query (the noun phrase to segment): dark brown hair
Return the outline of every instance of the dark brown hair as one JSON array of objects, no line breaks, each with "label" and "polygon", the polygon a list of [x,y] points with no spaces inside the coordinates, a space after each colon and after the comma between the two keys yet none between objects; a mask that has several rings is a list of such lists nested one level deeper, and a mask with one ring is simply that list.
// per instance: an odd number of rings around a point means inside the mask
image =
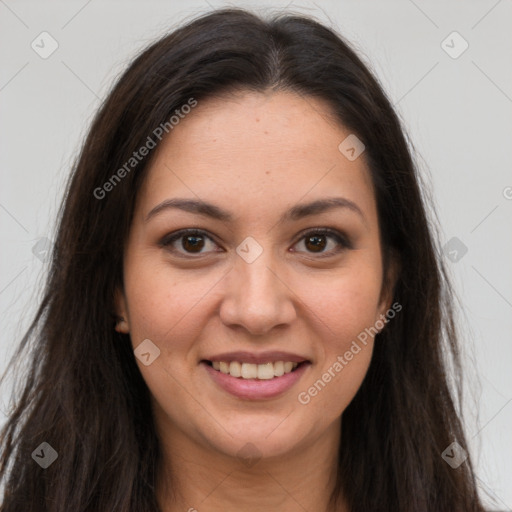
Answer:
[{"label": "dark brown hair", "polygon": [[[94,193],[144,145],[152,132],[192,98],[198,101],[238,89],[256,91],[281,90],[326,100],[339,121],[366,145],[364,156],[374,183],[385,263],[393,251],[400,259],[400,270],[393,297],[404,308],[377,337],[372,361],[362,386],[344,412],[336,491],[330,502],[335,511],[341,492],[354,512],[482,511],[470,457],[455,470],[442,459],[442,451],[454,441],[467,447],[456,402],[462,390],[451,390],[448,378],[461,372],[449,281],[438,253],[418,175],[398,117],[378,82],[347,42],[333,31],[310,18],[285,12],[267,20],[241,9],[222,9],[199,17],[152,44],[135,59],[110,92],[95,117],[73,171],[59,215],[58,230],[43,300],[14,357],[30,350],[30,366],[18,381],[21,388],[1,437],[0,478],[5,488],[1,512],[158,511],[155,488],[160,452],[150,406],[150,394],[136,364],[129,337],[114,332],[114,291],[122,285],[123,247],[131,225],[134,202],[154,151],[100,198]],[[58,460],[44,471],[30,456],[43,441],[57,450]]]}]

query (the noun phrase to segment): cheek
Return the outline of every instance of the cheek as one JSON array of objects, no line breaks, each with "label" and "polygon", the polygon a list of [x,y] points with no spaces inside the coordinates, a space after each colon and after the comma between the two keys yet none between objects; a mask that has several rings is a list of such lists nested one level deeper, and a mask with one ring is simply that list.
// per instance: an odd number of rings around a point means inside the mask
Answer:
[{"label": "cheek", "polygon": [[309,289],[314,290],[306,304],[311,311],[319,320],[318,324],[323,331],[324,348],[326,353],[343,351],[348,350],[352,340],[356,339],[359,334],[374,326],[379,316],[379,305],[381,282],[381,276],[378,267],[368,267],[355,271],[347,271],[335,277],[330,277],[322,281],[308,281]]},{"label": "cheek", "polygon": [[221,276],[198,272],[192,277],[193,271],[182,271],[170,269],[169,265],[158,262],[148,264],[141,260],[137,261],[133,260],[126,266],[125,279],[125,290],[128,301],[131,341],[134,349],[144,340],[149,339],[159,348],[160,354],[148,367],[137,359],[137,364],[154,400],[154,405],[158,404],[157,413],[163,406],[167,412],[177,406],[179,410],[186,408],[193,409],[197,404],[190,396],[185,383],[190,377],[190,372],[197,364],[194,341],[200,337],[203,327],[207,301],[215,290],[214,285]]},{"label": "cheek", "polygon": [[128,305],[130,320],[130,331],[134,345],[146,338],[153,339],[162,351],[166,349],[166,340],[173,339],[173,348],[178,350],[182,336],[177,334],[187,328],[188,338],[193,339],[197,322],[190,322],[191,318],[195,317],[201,310],[202,301],[206,301],[209,294],[215,282],[211,275],[197,273],[193,278],[190,271],[171,271],[168,265],[160,263],[154,263],[150,265],[134,261],[125,275],[125,288],[128,299]]},{"label": "cheek", "polygon": [[300,403],[318,411],[318,414],[326,414],[325,420],[329,421],[339,416],[351,401],[362,383],[371,361],[376,322],[379,317],[378,309],[381,283],[378,265],[355,272],[351,271],[323,283],[316,283],[310,301],[306,304],[310,310],[309,317],[316,318],[315,327],[316,331],[318,364],[314,366],[310,377],[301,389],[301,393],[298,397]]}]

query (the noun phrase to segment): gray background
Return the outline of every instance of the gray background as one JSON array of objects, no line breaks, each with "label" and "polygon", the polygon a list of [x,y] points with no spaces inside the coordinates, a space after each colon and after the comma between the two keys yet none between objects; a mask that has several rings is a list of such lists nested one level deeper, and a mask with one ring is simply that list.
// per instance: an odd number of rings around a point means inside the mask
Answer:
[{"label": "gray background", "polygon": [[[437,208],[442,246],[447,244],[444,254],[460,299],[459,322],[463,335],[468,386],[465,406],[468,449],[475,459],[480,489],[495,499],[490,508],[512,511],[512,435],[512,379],[510,369],[512,361],[512,285],[510,228],[512,217],[512,88],[510,83],[512,62],[511,0],[491,0],[466,2],[405,0],[389,1],[246,2],[184,1],[167,2],[75,1],[57,2],[0,0],[0,144],[0,232],[2,244],[0,267],[1,372],[6,366],[36,307],[46,266],[44,248],[54,237],[54,220],[70,168],[93,114],[114,80],[124,69],[136,51],[195,14],[226,5],[246,6],[263,13],[286,5],[298,12],[312,15],[344,34],[379,78],[400,115],[416,150],[418,163]],[[40,53],[51,49],[51,38],[39,34],[46,30],[59,46],[53,54],[43,59],[31,46],[33,40]],[[3,416],[9,407],[9,388],[1,389]],[[459,56],[465,40],[469,47]]]}]

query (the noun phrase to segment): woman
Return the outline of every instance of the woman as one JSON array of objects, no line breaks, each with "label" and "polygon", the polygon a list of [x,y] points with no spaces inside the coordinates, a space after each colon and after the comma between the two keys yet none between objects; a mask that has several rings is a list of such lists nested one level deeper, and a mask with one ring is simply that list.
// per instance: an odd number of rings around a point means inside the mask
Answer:
[{"label": "woman", "polygon": [[241,9],[224,9],[202,16],[156,42],[138,56],[117,83],[96,116],[79,157],[65,197],[44,300],[19,350],[33,346],[31,367],[2,436],[2,475],[5,490],[1,511],[215,511],[219,510],[342,511],[482,511],[462,426],[448,382],[451,371],[460,372],[449,287],[429,223],[417,175],[400,123],[381,87],[347,43],[327,28],[303,16],[281,15],[269,22]]}]

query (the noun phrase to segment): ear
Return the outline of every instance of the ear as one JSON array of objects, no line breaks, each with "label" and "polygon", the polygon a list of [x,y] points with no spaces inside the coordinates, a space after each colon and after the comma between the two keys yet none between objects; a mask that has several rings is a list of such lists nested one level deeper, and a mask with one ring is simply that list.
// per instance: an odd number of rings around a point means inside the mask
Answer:
[{"label": "ear", "polygon": [[399,255],[394,249],[391,249],[389,255],[386,267],[384,269],[384,273],[381,290],[379,305],[379,315],[385,316],[387,311],[391,308],[396,284],[399,276],[401,267]]},{"label": "ear", "polygon": [[129,322],[125,297],[123,292],[118,288],[115,293],[114,301],[116,321],[115,328],[116,332],[127,334],[129,333]]}]

